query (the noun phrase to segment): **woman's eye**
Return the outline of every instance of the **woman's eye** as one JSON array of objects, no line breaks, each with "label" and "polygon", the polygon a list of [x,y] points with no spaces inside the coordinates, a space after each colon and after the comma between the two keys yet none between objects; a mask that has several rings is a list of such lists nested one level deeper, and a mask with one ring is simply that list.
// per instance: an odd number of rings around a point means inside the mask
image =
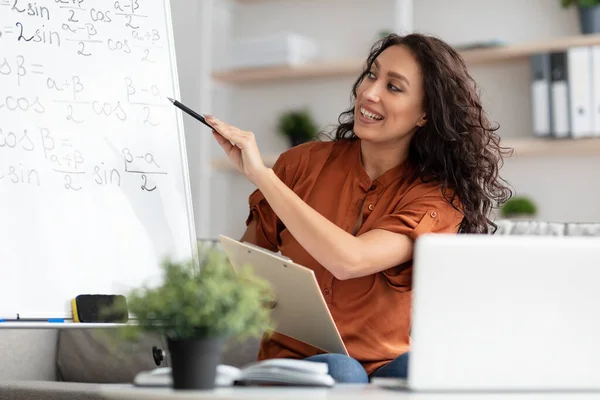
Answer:
[{"label": "woman's eye", "polygon": [[374,79],[375,77],[374,73],[370,72],[369,73],[368,71],[367,76],[369,79]]},{"label": "woman's eye", "polygon": [[396,91],[400,92],[403,91],[399,88],[391,84],[387,86],[389,86],[389,87],[392,91]]}]

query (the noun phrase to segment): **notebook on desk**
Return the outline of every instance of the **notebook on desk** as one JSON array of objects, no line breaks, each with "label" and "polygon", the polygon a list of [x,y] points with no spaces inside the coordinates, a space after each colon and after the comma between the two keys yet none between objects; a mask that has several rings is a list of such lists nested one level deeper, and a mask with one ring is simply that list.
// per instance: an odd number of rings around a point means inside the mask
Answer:
[{"label": "notebook on desk", "polygon": [[246,265],[250,265],[256,275],[270,282],[275,295],[276,306],[274,307],[272,317],[275,323],[275,331],[330,353],[348,354],[347,350],[326,303],[316,279],[314,272],[310,269],[295,263],[288,258],[253,245],[235,240],[220,234],[219,239],[223,248],[234,268],[240,268]]},{"label": "notebook on desk", "polygon": [[[215,381],[215,386],[219,387],[238,386],[298,386],[331,387],[336,383],[329,373],[329,366],[325,363],[291,359],[271,359],[251,363],[241,368],[237,368],[229,365],[221,364],[217,366]],[[134,385],[141,387],[173,387],[172,367],[163,367],[148,371],[143,371],[137,374],[134,379]]]}]

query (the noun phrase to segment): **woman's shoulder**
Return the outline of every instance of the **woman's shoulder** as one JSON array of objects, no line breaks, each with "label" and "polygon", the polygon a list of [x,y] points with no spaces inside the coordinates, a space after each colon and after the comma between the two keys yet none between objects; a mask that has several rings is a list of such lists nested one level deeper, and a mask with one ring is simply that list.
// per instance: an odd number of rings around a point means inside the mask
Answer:
[{"label": "woman's shoulder", "polygon": [[349,140],[343,139],[335,141],[328,140],[324,141],[318,140],[303,143],[286,150],[281,153],[277,161],[279,163],[283,163],[287,165],[297,165],[307,163],[314,165],[319,164],[320,161],[325,161],[331,157],[338,154],[343,153],[345,149],[349,148],[351,144]]},{"label": "woman's shoulder", "polygon": [[273,169],[276,173],[288,186],[293,187],[298,183],[305,180],[310,177],[319,176],[325,167],[333,162],[334,168],[338,166],[340,161],[344,163],[346,155],[352,154],[347,150],[350,148],[348,140],[344,140],[332,141],[329,140],[325,141],[312,141],[295,146],[281,153],[274,165]]},{"label": "woman's shoulder", "polygon": [[416,177],[404,195],[402,203],[405,204],[412,204],[421,202],[432,203],[439,203],[440,205],[449,203],[461,209],[461,200],[457,197],[454,189],[444,184],[438,180],[432,179],[428,179],[420,177]]}]

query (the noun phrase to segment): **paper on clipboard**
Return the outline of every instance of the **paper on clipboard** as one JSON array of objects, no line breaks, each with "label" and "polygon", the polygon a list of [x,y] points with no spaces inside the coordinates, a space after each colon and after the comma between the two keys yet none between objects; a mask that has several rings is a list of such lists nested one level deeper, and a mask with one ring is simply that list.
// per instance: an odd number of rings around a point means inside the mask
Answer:
[{"label": "paper on clipboard", "polygon": [[256,275],[270,282],[276,297],[277,305],[273,310],[272,317],[275,323],[275,331],[330,353],[348,354],[347,350],[324,299],[314,273],[311,269],[305,267],[295,263],[288,258],[281,256],[262,248],[235,240],[223,235],[219,235],[219,239],[223,248],[234,268],[240,268],[244,265],[251,265]]}]

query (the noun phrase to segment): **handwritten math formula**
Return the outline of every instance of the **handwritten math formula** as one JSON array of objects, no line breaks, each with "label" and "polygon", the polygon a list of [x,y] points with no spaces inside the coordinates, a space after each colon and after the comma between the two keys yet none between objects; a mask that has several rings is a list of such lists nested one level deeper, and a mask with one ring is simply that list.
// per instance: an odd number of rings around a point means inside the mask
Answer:
[{"label": "handwritten math formula", "polygon": [[47,188],[75,193],[96,189],[130,187],[150,196],[159,191],[163,182],[173,171],[172,159],[179,154],[178,143],[174,138],[177,121],[174,109],[164,100],[173,93],[167,37],[164,20],[158,14],[152,18],[145,9],[149,4],[147,0],[0,0],[0,188]]}]

